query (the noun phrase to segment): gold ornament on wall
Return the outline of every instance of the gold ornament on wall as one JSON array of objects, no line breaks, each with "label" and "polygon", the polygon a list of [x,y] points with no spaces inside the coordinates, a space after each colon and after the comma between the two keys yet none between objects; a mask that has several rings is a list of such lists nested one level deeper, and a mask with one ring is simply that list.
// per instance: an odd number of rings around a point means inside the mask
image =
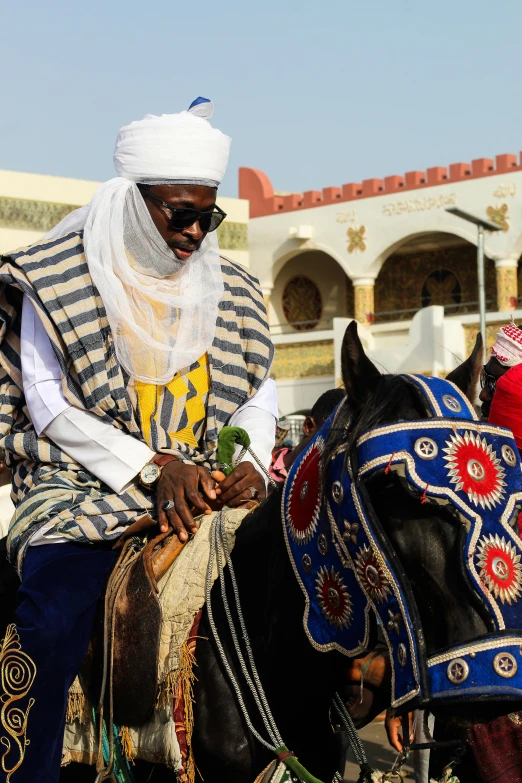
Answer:
[{"label": "gold ornament on wall", "polygon": [[505,232],[509,231],[509,224],[508,205],[505,203],[497,207],[488,206],[486,211],[488,216],[491,221]]},{"label": "gold ornament on wall", "polygon": [[349,241],[347,251],[348,249],[348,253],[352,253],[356,251],[364,252],[366,250],[365,237],[365,226],[363,225],[358,229],[348,228],[347,233],[348,239]]},{"label": "gold ornament on wall", "polygon": [[423,307],[434,305],[447,305],[451,303],[460,304],[461,300],[461,287],[457,277],[452,271],[445,269],[439,269],[430,273],[423,285],[421,293]]}]

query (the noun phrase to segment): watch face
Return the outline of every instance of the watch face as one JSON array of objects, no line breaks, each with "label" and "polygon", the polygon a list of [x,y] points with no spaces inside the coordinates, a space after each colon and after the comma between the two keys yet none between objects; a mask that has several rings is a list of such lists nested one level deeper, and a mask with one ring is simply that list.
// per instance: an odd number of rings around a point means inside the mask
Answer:
[{"label": "watch face", "polygon": [[140,478],[143,483],[147,485],[151,485],[158,479],[161,472],[159,466],[153,463],[147,463],[142,469],[140,474]]}]

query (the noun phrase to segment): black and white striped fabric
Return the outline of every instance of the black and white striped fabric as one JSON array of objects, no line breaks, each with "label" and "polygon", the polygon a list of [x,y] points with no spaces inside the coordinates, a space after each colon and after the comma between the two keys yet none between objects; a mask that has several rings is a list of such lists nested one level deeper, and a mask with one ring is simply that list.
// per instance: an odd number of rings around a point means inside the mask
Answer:
[{"label": "black and white striped fabric", "polygon": [[[10,559],[20,563],[24,548],[33,532],[51,519],[56,519],[56,532],[75,541],[113,540],[135,518],[153,507],[153,499],[147,492],[135,488],[120,497],[73,461],[44,436],[38,437],[31,423],[23,392],[20,353],[20,322],[22,294],[30,297],[51,341],[62,371],[64,396],[74,406],[84,408],[134,437],[145,440],[135,402],[127,387],[129,381],[118,362],[103,302],[90,277],[80,232],[51,240],[44,240],[3,257],[0,269],[0,445],[13,472],[13,499],[17,508],[10,530],[8,544]],[[218,433],[237,409],[256,393],[269,373],[273,355],[263,298],[257,279],[241,266],[223,257],[222,266],[225,291],[219,306],[215,338],[208,352],[210,381],[204,434],[198,448],[168,439],[172,429],[167,410],[158,416],[166,436],[150,446],[156,449],[211,468],[215,465]]]}]

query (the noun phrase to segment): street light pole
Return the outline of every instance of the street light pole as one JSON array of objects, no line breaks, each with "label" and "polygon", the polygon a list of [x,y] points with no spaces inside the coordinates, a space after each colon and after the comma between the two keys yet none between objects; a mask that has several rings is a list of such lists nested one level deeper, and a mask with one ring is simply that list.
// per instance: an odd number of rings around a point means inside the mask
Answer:
[{"label": "street light pole", "polygon": [[482,336],[484,356],[486,359],[486,308],[485,285],[484,241],[484,229],[490,232],[495,232],[501,230],[499,226],[487,220],[475,216],[457,207],[449,207],[445,210],[452,214],[476,225],[478,233],[477,240],[477,265],[478,295],[479,315],[480,331]]},{"label": "street light pole", "polygon": [[479,308],[479,313],[480,331],[482,336],[484,352],[486,350],[486,307],[485,284],[484,257],[484,230],[482,224],[478,224],[477,259],[478,296]]}]

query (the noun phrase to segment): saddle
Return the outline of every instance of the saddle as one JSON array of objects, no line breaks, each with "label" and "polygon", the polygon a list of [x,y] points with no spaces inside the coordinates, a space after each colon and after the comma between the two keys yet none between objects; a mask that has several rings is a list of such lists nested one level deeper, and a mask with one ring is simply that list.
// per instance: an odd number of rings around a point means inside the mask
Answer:
[{"label": "saddle", "polygon": [[158,523],[147,514],[129,527],[117,542],[116,547],[121,548],[121,552],[108,580],[103,607],[99,613],[90,645],[80,671],[80,682],[91,703],[98,706],[101,715],[106,715],[109,725],[139,726],[146,722],[153,711],[157,695],[159,646],[162,616],[158,595],[158,583],[184,547],[172,530],[151,537],[151,531]]}]

